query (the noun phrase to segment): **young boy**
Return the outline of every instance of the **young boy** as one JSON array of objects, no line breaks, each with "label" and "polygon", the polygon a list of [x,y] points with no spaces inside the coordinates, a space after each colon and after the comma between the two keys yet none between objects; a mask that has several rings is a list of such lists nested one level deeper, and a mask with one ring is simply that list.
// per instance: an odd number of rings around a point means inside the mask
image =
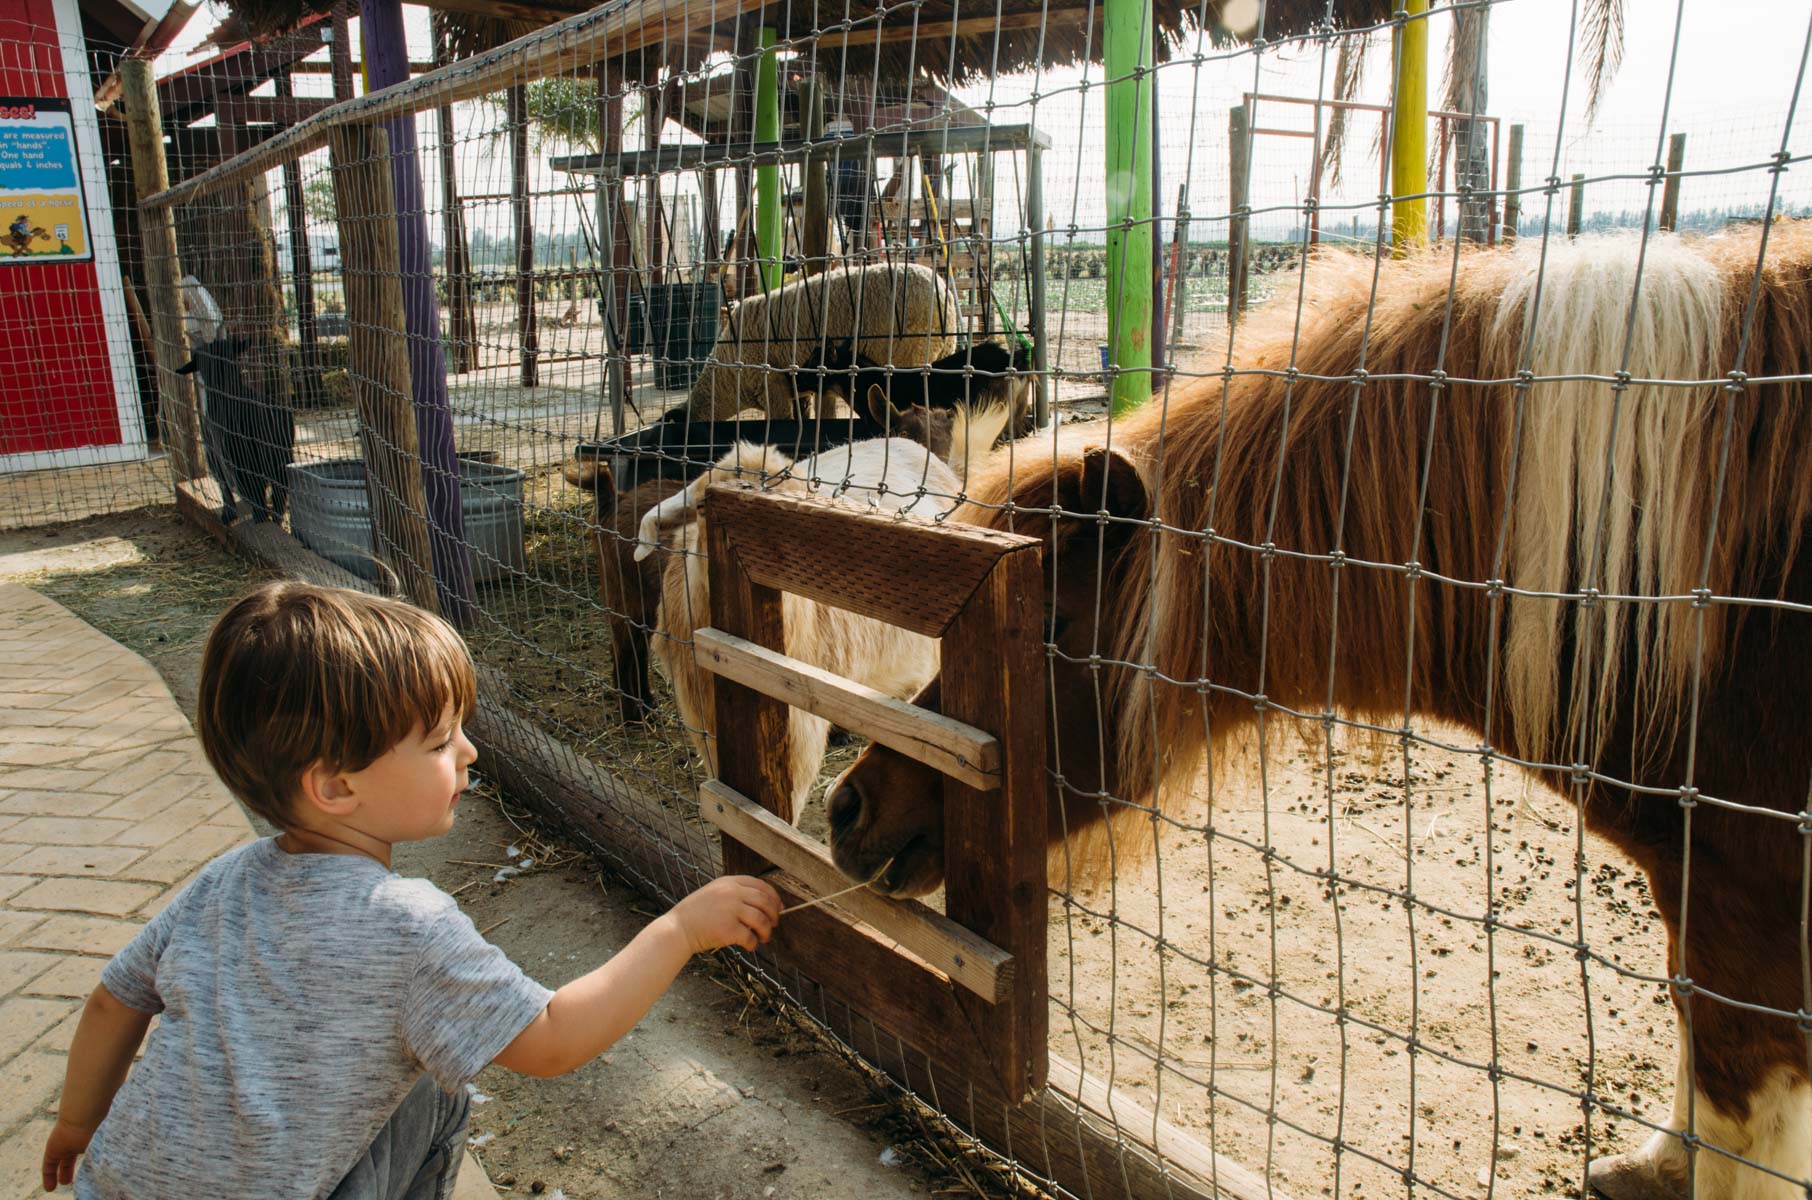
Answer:
[{"label": "young boy", "polygon": [[[766,942],[779,916],[778,894],[752,877],[721,877],[684,899],[603,966],[552,993],[524,975],[434,885],[390,872],[392,846],[446,833],[476,754],[460,726],[475,704],[474,672],[461,638],[440,619],[399,602],[290,582],[260,586],[217,621],[204,652],[196,728],[212,766],[240,800],[284,831],[215,859],[106,966],[80,1020],[41,1173],[46,1191],[73,1181],[78,1197],[236,1197],[446,1200],[463,1157],[468,1081],[491,1062],[526,1075],[554,1076],[586,1063],[634,1026],[697,952]],[[153,1014],[163,1016],[137,1068],[128,1071]]]}]

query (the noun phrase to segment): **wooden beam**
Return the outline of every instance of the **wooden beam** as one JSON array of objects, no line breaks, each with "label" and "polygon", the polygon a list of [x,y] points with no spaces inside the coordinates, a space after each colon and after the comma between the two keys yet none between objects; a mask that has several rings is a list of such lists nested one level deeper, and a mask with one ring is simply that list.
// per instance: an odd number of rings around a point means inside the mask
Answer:
[{"label": "wooden beam", "polygon": [[590,6],[584,2],[562,3],[522,3],[517,0],[435,0],[432,6],[436,11],[465,13],[474,15],[550,24],[587,11]]},{"label": "wooden beam", "polygon": [[912,23],[910,18],[903,18],[901,23],[878,27],[869,27],[823,34],[815,42],[820,52],[839,49],[848,46],[884,44],[908,41],[949,40],[953,35],[959,38],[991,34],[995,31],[1033,29],[1046,25],[1068,25],[1088,18],[1092,11],[1098,24],[1100,8],[1068,7],[1035,12],[1009,13],[1000,16],[972,17],[951,21],[924,21]]},{"label": "wooden beam", "polygon": [[330,129],[354,120],[375,123],[506,90],[509,86],[567,73],[573,62],[595,62],[613,58],[762,7],[767,0],[633,0],[625,8],[602,7],[572,17],[501,46],[363,97],[337,104],[266,141],[246,154],[140,202],[154,206],[172,206],[221,188],[239,177],[276,168],[282,162],[326,145]]},{"label": "wooden beam", "polygon": [[706,626],[694,632],[694,656],[699,667],[822,717],[847,730],[858,733],[983,791],[999,788],[1001,747],[993,735],[885,694],[760,645]]},{"label": "wooden beam", "polygon": [[220,125],[232,124],[242,126],[248,124],[293,125],[332,106],[335,101],[325,97],[257,96],[222,97],[215,104],[215,112]]},{"label": "wooden beam", "polygon": [[242,94],[270,79],[273,74],[323,49],[325,22],[311,19],[307,25],[255,46],[249,45],[160,80],[156,86],[164,114],[188,121],[203,115],[194,108],[208,105],[223,92],[230,95]]},{"label": "wooden beam", "polygon": [[839,871],[823,848],[771,813],[722,783],[709,779],[699,786],[700,814],[727,835],[758,853],[805,886],[808,901],[842,893],[829,903],[907,949],[955,983],[994,1005],[1011,994],[1015,961],[1011,955],[918,902],[894,900],[863,887],[849,892],[851,882]]},{"label": "wooden beam", "polygon": [[[331,75],[333,64],[329,61],[307,61],[296,64],[291,71],[297,75]],[[437,63],[412,60],[409,65],[411,72],[417,74],[423,73],[436,69]],[[352,60],[356,69],[357,60]]]},{"label": "wooden beam", "polygon": [[[716,484],[707,493],[712,517],[706,527],[733,529],[733,550],[753,582],[828,603],[928,636],[940,637],[1002,555],[1039,543],[1033,538],[951,522],[941,523],[868,508],[852,502],[780,492],[762,492],[737,484]],[[842,570],[830,578],[822,568],[824,546],[833,546]],[[798,539],[801,515],[813,520],[813,542]],[[935,527],[943,532],[933,547],[926,546],[924,531]]]}]

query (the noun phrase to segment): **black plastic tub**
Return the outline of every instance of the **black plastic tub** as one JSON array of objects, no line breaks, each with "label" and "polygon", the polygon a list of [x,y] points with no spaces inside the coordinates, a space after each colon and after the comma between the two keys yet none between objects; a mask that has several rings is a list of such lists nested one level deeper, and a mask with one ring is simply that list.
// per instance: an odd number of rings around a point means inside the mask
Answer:
[{"label": "black plastic tub", "polygon": [[642,481],[660,478],[688,481],[697,477],[741,441],[772,446],[797,460],[856,440],[884,436],[883,431],[865,416],[819,419],[704,422],[662,421],[616,439],[579,441],[574,452],[582,460],[600,460],[609,468],[616,487],[624,491]]}]

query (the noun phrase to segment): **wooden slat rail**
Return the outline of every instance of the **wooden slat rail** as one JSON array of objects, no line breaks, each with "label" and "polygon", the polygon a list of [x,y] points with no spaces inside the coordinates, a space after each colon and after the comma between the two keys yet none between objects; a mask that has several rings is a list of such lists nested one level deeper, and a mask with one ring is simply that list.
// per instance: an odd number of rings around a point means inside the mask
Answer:
[{"label": "wooden slat rail", "polygon": [[750,641],[707,627],[694,631],[694,657],[699,667],[826,719],[847,730],[858,733],[981,790],[997,790],[1000,784],[1000,745],[995,736],[922,707],[918,707]]},{"label": "wooden slat rail", "polygon": [[[839,896],[831,903],[908,949],[957,984],[992,1004],[1004,999],[1010,992],[1013,974],[1013,956],[916,901],[898,901],[863,888]],[[847,890],[851,884],[816,843],[732,788],[709,779],[699,789],[701,816],[808,887],[811,900]]]}]

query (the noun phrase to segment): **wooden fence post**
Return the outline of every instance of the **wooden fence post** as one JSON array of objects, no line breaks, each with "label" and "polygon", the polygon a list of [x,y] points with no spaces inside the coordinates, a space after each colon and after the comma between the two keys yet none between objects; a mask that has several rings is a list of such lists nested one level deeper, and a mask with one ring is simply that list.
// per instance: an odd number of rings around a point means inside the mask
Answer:
[{"label": "wooden fence post", "polygon": [[1585,176],[1581,174],[1574,174],[1571,179],[1566,230],[1568,237],[1576,237],[1582,232],[1585,191]]},{"label": "wooden fence post", "polygon": [[[154,359],[159,395],[159,440],[170,456],[177,484],[196,478],[203,473],[195,395],[190,377],[174,373],[189,357],[182,321],[181,274],[176,245],[173,215],[168,207],[140,210],[139,216],[146,285],[155,338]],[[123,61],[120,66],[136,196],[141,200],[169,187],[160,110],[150,61],[134,58]]]},{"label": "wooden fence post", "polygon": [[[800,237],[804,274],[816,274],[826,269],[828,257],[830,213],[828,191],[829,163],[814,154],[804,161],[803,225]],[[824,85],[815,75],[801,84],[804,138],[815,145],[824,139]]]},{"label": "wooden fence post", "polygon": [[398,232],[394,209],[387,134],[380,126],[346,125],[330,131],[330,154],[349,328],[348,367],[355,401],[377,552],[393,567],[407,596],[421,607],[438,612],[426,515],[427,507],[413,406]]},{"label": "wooden fence post", "polygon": [[1510,128],[1505,192],[1503,241],[1507,244],[1514,243],[1518,235],[1524,132],[1523,124],[1513,124]]},{"label": "wooden fence post", "polygon": [[528,142],[526,85],[517,85],[508,90],[507,99],[511,144],[511,200],[516,251],[516,282],[521,386],[534,387],[538,385],[537,330],[534,283],[534,232],[528,185]]},{"label": "wooden fence post", "polygon": [[1248,252],[1249,163],[1250,143],[1248,110],[1244,104],[1232,107],[1229,112],[1230,160],[1230,193],[1228,235],[1228,293],[1227,308],[1229,324],[1235,324],[1245,309],[1247,300]]},{"label": "wooden fence post", "polygon": [[1659,228],[1664,231],[1672,231],[1676,229],[1685,148],[1687,135],[1683,132],[1671,135],[1670,139],[1666,177],[1663,189]]}]

